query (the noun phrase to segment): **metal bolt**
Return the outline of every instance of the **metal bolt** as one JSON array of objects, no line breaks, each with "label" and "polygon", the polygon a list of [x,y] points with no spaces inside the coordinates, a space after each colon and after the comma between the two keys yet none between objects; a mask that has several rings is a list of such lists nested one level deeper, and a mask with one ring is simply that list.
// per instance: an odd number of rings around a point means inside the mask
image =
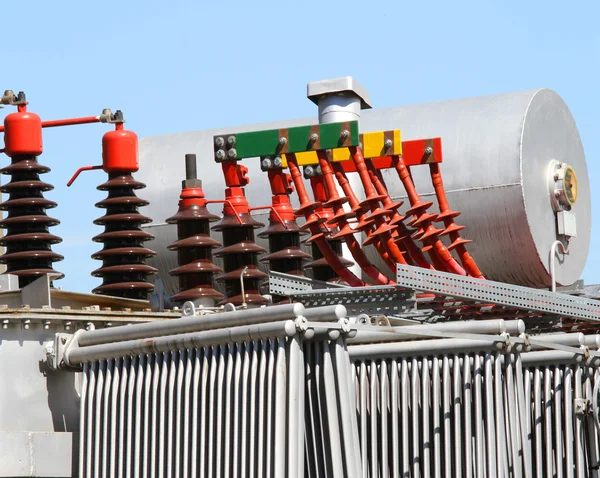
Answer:
[{"label": "metal bolt", "polygon": [[387,150],[393,146],[393,144],[392,140],[388,139],[384,141],[384,145]]},{"label": "metal bolt", "polygon": [[326,155],[331,155],[332,153],[332,149],[326,149],[326,152],[325,150]]},{"label": "metal bolt", "polygon": [[309,138],[310,142],[316,142],[319,138],[318,134],[314,133],[312,133]]},{"label": "metal bolt", "polygon": [[274,166],[278,168],[282,167],[283,163],[283,161],[281,157],[278,156],[274,159],[273,164]]},{"label": "metal bolt", "polygon": [[233,148],[228,151],[227,155],[229,159],[235,159],[237,155],[237,153],[235,148]]},{"label": "metal bolt", "polygon": [[67,338],[65,337],[61,337],[61,342],[64,346],[66,344],[67,340]]},{"label": "metal bolt", "polygon": [[320,165],[317,165],[315,169],[315,173],[316,175],[320,175],[322,174],[321,167]]},{"label": "metal bolt", "polygon": [[348,130],[344,130],[341,132],[341,136],[343,139],[347,139],[349,136],[349,132]]},{"label": "metal bolt", "polygon": [[226,156],[225,151],[221,149],[216,152],[216,158],[219,160],[224,160]]},{"label": "metal bolt", "polygon": [[278,141],[279,145],[282,146],[286,145],[287,141],[287,138],[283,137],[280,137]]},{"label": "metal bolt", "polygon": [[272,167],[272,162],[270,158],[264,158],[261,163],[262,169],[266,170]]},{"label": "metal bolt", "polygon": [[224,139],[223,137],[217,137],[215,140],[215,144],[218,148],[222,148],[224,145],[225,144]]},{"label": "metal bolt", "polygon": [[560,191],[555,191],[555,194],[554,192],[555,197],[558,197],[556,198],[560,197],[561,193]]},{"label": "metal bolt", "polygon": [[229,136],[227,139],[227,145],[230,146],[230,147],[235,145],[236,143],[236,137],[234,136]]},{"label": "metal bolt", "polygon": [[554,176],[554,180],[557,181],[559,180],[559,175],[557,172]]},{"label": "metal bolt", "polygon": [[308,177],[312,177],[314,174],[314,168],[311,166],[306,166],[304,170],[306,176]]},{"label": "metal bolt", "polygon": [[433,148],[428,146],[429,147],[426,147],[424,151],[425,155],[431,155],[433,152]]}]

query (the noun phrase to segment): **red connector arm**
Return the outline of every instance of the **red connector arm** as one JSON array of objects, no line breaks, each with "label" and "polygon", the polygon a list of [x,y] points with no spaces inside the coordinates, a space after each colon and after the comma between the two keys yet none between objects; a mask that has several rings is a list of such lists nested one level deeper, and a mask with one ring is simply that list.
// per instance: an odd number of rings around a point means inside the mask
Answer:
[{"label": "red connector arm", "polygon": [[464,267],[470,275],[482,279],[486,278],[479,269],[475,261],[465,248],[466,241],[461,238],[458,231],[464,228],[464,226],[457,226],[453,220],[461,213],[452,211],[447,200],[444,188],[439,164],[429,164],[430,172],[440,211],[438,218],[443,220],[445,227],[444,233],[447,231],[452,242],[450,248],[454,247]]},{"label": "red connector arm", "polygon": [[[343,163],[335,162],[332,165],[335,174],[336,180],[341,187],[344,193],[349,200],[349,203],[352,209],[356,213],[359,224],[365,220],[367,216],[365,210],[360,205],[359,201],[351,187],[343,168]],[[392,271],[396,268],[396,264],[390,257],[382,242],[378,239],[372,242],[376,249],[385,262]]]},{"label": "red connector arm", "polygon": [[300,201],[302,214],[310,225],[310,230],[314,241],[328,263],[339,277],[350,285],[355,287],[367,285],[343,265],[341,260],[333,250],[320,229],[319,225],[319,221],[311,206],[311,202],[303,182],[302,176],[294,154],[287,154],[288,167]]},{"label": "red connector arm", "polygon": [[336,222],[341,231],[335,236],[341,236],[346,243],[355,261],[361,268],[375,283],[385,285],[392,285],[396,283],[389,279],[370,262],[355,237],[354,232],[351,228],[348,222],[348,214],[343,207],[343,203],[349,200],[346,198],[341,198],[338,194],[333,171],[327,159],[324,151],[318,151],[317,153],[324,181],[325,188],[329,199],[328,203],[332,206],[336,215],[333,219],[329,221],[330,225]]},{"label": "red connector arm", "polygon": [[384,216],[391,216],[393,211],[380,208],[379,203],[384,197],[378,195],[370,179],[362,152],[359,147],[351,147],[350,153],[357,170],[367,198],[363,203],[369,207],[372,213],[371,217],[365,219],[370,220],[372,216],[377,227],[376,231],[367,231],[367,243],[373,242],[372,235],[378,235],[386,250],[389,255],[395,263],[406,264],[407,262],[403,255],[390,231],[393,230],[385,220]]},{"label": "red connector arm", "polygon": [[431,223],[435,218],[435,214],[425,212],[431,205],[431,203],[424,203],[417,192],[408,169],[404,163],[401,156],[394,157],[395,168],[407,193],[411,206],[406,215],[415,215],[412,224],[421,228],[420,240],[425,242],[431,258],[436,268],[453,273],[466,276],[466,272],[452,256],[450,252],[439,238],[439,234],[443,231],[436,230]]},{"label": "red connector arm", "polygon": [[[42,128],[47,128],[88,124],[96,123],[100,122],[100,116],[91,116],[87,117],[73,118],[67,119],[42,121]],[[4,132],[4,126],[0,124],[0,132]],[[19,111],[25,111],[25,109],[19,109]]]}]

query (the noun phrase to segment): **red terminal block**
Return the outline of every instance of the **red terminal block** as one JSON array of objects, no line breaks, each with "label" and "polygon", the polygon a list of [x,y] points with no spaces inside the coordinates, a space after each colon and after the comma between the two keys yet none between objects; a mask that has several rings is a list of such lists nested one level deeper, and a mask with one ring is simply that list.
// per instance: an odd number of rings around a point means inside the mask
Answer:
[{"label": "red terminal block", "polygon": [[115,123],[115,130],[106,133],[102,140],[102,165],[81,167],[66,185],[70,186],[83,170],[103,169],[109,176],[108,181],[98,186],[97,190],[108,191],[108,197],[94,205],[107,211],[104,215],[93,222],[106,228],[104,232],[94,237],[92,241],[104,243],[103,249],[91,256],[95,259],[102,260],[102,267],[92,272],[93,276],[103,278],[102,284],[94,289],[93,293],[112,296],[145,300],[154,287],[148,280],[148,276],[157,273],[156,269],[146,264],[146,260],[155,255],[155,252],[143,246],[144,242],[154,239],[152,235],[142,230],[141,225],[152,222],[152,219],[139,213],[139,208],[148,205],[148,202],[136,196],[136,190],[145,188],[145,184],[135,180],[131,174],[139,170],[137,134],[124,129],[122,113],[117,110],[111,122]]},{"label": "red terminal block", "polygon": [[213,226],[212,230],[222,232],[223,238],[223,248],[214,251],[214,255],[222,257],[224,273],[216,277],[217,281],[224,283],[226,299],[220,304],[230,303],[237,305],[262,305],[270,302],[259,291],[261,282],[269,276],[258,268],[258,255],[267,251],[255,243],[254,230],[265,226],[251,217],[251,209],[246,198],[244,188],[249,182],[247,175],[247,168],[234,161],[224,161],[222,167],[226,188],[222,219]]},{"label": "red terminal block", "polygon": [[0,173],[11,177],[10,181],[0,187],[0,192],[8,194],[8,199],[0,204],[0,209],[9,213],[0,222],[0,227],[6,229],[6,233],[0,239],[0,245],[5,246],[7,251],[0,257],[0,263],[7,264],[5,273],[18,276],[19,287],[24,287],[42,275],[51,274],[54,281],[65,276],[54,270],[53,263],[62,260],[63,256],[52,251],[52,245],[62,242],[61,238],[49,232],[49,228],[60,223],[57,219],[47,216],[46,210],[57,206],[56,203],[45,198],[43,193],[52,190],[53,186],[40,180],[40,174],[48,173],[51,169],[38,163],[37,158],[43,152],[42,143],[42,122],[39,116],[27,110],[26,95],[22,92],[15,96],[11,91],[7,91],[2,98],[4,104],[17,106],[18,111],[7,115],[4,120],[4,153],[11,158],[11,165],[0,169]]},{"label": "red terminal block", "polygon": [[218,220],[219,216],[210,213],[207,208],[208,202],[205,197],[201,180],[197,179],[196,154],[186,154],[185,158],[186,170],[186,178],[182,183],[182,189],[177,213],[165,221],[170,224],[176,224],[178,240],[169,246],[169,250],[177,251],[178,261],[178,267],[170,271],[170,275],[178,277],[179,285],[179,292],[172,296],[171,300],[178,302],[192,301],[196,304],[211,307],[218,301],[222,300],[224,296],[213,287],[213,275],[224,271],[213,263],[212,252],[214,248],[221,247],[220,243],[210,237],[210,223]]},{"label": "red terminal block", "polygon": [[290,201],[290,194],[294,191],[292,177],[279,168],[268,170],[268,176],[272,194],[272,201],[268,227],[258,235],[262,238],[268,238],[269,244],[269,254],[263,257],[261,261],[269,264],[270,270],[295,275],[303,276],[302,263],[307,260],[312,259],[311,255],[301,250],[300,245],[300,228],[297,223],[295,213]]}]

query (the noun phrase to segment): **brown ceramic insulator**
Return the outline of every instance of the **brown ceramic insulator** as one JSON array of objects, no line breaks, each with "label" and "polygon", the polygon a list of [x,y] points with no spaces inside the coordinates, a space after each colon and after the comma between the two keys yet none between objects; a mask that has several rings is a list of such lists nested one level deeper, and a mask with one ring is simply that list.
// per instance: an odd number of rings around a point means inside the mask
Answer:
[{"label": "brown ceramic insulator", "polygon": [[300,249],[300,237],[301,231],[295,220],[282,222],[272,220],[267,228],[258,235],[262,238],[268,238],[269,244],[269,254],[262,258],[261,262],[269,264],[270,270],[296,275],[303,275],[302,268],[303,262],[312,259],[311,255],[305,252]]},{"label": "brown ceramic insulator", "polygon": [[148,294],[153,290],[153,286],[147,279],[149,275],[157,273],[156,269],[146,264],[146,259],[155,255],[155,252],[143,247],[144,242],[153,239],[152,235],[141,229],[142,224],[149,223],[151,219],[139,213],[138,208],[147,205],[146,201],[136,196],[135,190],[145,188],[144,184],[137,181],[129,174],[110,173],[108,181],[98,186],[97,190],[108,191],[108,197],[95,205],[99,208],[106,209],[105,215],[95,220],[94,224],[105,226],[104,233],[95,236],[93,240],[104,244],[103,249],[91,256],[95,259],[102,260],[102,266],[92,272],[92,276],[103,278],[102,284],[94,289],[92,293],[135,299],[146,299]]},{"label": "brown ceramic insulator", "polygon": [[[221,231],[223,236],[223,247],[214,251],[213,255],[222,257],[224,273],[216,277],[216,281],[224,283],[226,299],[220,304],[231,303],[238,306],[244,302],[253,305],[267,304],[269,299],[263,298],[259,291],[261,282],[269,276],[258,269],[258,255],[267,251],[255,243],[254,230],[265,225],[253,219],[251,215],[247,214],[234,215],[230,214],[224,214],[222,219],[213,226],[212,230]],[[243,272],[244,297],[242,297],[241,277]]]},{"label": "brown ceramic insulator", "polygon": [[40,174],[49,172],[50,168],[39,164],[35,156],[13,156],[9,166],[0,169],[0,173],[11,176],[11,181],[0,187],[0,192],[8,194],[8,199],[0,204],[0,210],[7,211],[6,217],[0,221],[0,227],[6,229],[5,236],[0,238],[0,245],[6,247],[6,251],[0,258],[0,263],[6,264],[6,273],[18,276],[19,287],[24,287],[43,274],[57,274],[54,279],[62,278],[64,276],[53,269],[53,263],[62,260],[63,256],[52,251],[51,245],[62,242],[62,238],[49,233],[49,227],[59,224],[58,220],[46,215],[46,210],[58,206],[55,202],[45,199],[42,192],[53,190],[53,186],[40,180]]},{"label": "brown ceramic insulator", "polygon": [[177,230],[178,240],[167,248],[177,251],[178,261],[178,267],[170,271],[170,275],[178,277],[179,283],[179,292],[170,298],[174,301],[179,302],[192,301],[206,298],[218,301],[223,300],[223,295],[213,288],[213,276],[224,271],[215,265],[212,258],[212,250],[222,245],[210,237],[210,223],[220,218],[210,213],[205,206],[193,205],[180,205],[178,212],[165,221],[170,224],[177,224]]}]

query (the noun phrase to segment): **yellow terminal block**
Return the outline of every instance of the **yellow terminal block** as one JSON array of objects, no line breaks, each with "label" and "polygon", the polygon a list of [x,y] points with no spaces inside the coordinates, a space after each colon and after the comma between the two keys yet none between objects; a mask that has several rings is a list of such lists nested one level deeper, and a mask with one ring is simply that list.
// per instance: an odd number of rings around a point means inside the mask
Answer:
[{"label": "yellow terminal block", "polygon": [[[360,135],[360,141],[362,145],[362,150],[364,158],[375,158],[385,156],[393,156],[402,154],[402,139],[400,130],[389,130],[391,131],[369,132]],[[296,158],[298,165],[302,166],[318,164],[319,163],[316,151],[308,151],[296,153]],[[333,150],[333,162],[339,162],[351,160],[349,148],[338,148]],[[287,161],[284,153],[282,156],[282,167],[287,168]]]}]

